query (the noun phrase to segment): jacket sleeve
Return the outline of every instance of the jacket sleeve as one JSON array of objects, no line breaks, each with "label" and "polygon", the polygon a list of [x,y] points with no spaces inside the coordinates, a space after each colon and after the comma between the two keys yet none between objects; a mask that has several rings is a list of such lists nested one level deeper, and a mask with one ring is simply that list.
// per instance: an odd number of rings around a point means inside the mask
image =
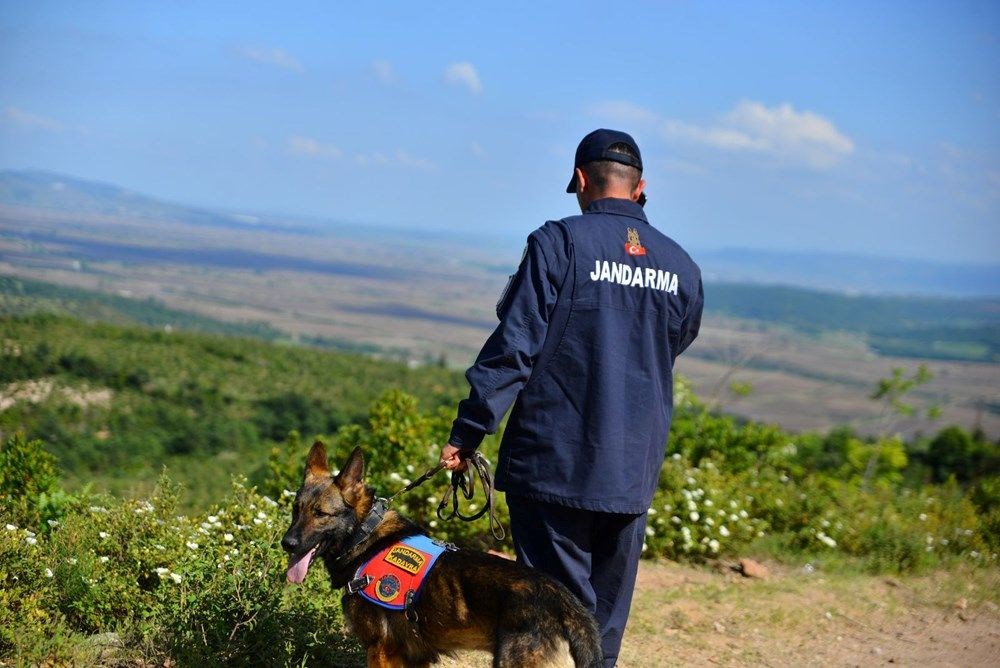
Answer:
[{"label": "jacket sleeve", "polygon": [[475,362],[465,374],[471,388],[469,397],[460,402],[449,440],[452,445],[464,449],[476,449],[486,434],[495,433],[504,415],[531,374],[532,368],[540,352],[547,333],[550,315],[557,301],[559,287],[563,281],[569,264],[567,248],[557,228],[550,223],[535,231],[529,237],[522,262],[505,289],[497,306],[499,324],[485,343]]},{"label": "jacket sleeve", "polygon": [[683,352],[695,339],[699,333],[704,303],[704,297],[703,284],[699,274],[697,285],[697,290],[691,301],[688,305],[686,313],[681,325],[678,340],[678,346],[674,356],[675,358]]}]

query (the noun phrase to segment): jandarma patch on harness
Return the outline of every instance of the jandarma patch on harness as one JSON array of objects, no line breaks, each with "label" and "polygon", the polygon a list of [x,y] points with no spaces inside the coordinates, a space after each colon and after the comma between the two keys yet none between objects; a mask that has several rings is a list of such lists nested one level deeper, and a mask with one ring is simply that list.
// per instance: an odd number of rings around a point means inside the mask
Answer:
[{"label": "jandarma patch on harness", "polygon": [[384,558],[384,560],[412,574],[417,574],[426,560],[421,553],[402,544],[398,544],[391,548]]},{"label": "jandarma patch on harness", "polygon": [[384,549],[371,558],[356,571],[354,580],[348,590],[361,596],[371,602],[385,608],[402,611],[407,609],[407,602],[415,601],[427,575],[438,558],[448,547],[426,536],[419,535],[408,537]]}]

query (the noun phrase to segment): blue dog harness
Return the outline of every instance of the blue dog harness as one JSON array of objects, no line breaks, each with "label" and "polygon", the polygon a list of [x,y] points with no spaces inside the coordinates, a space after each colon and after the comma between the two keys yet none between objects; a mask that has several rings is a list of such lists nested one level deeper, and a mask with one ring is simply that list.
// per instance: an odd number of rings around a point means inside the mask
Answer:
[{"label": "blue dog harness", "polygon": [[370,602],[390,610],[409,612],[428,574],[440,555],[453,546],[432,539],[425,535],[413,535],[405,538],[387,547],[366,562],[356,571],[354,580],[348,584],[347,589],[350,594],[358,594]]}]

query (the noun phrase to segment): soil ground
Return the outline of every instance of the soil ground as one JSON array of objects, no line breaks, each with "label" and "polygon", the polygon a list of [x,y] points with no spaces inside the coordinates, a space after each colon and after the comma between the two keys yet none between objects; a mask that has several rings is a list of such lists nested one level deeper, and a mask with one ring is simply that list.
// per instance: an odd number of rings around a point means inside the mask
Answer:
[{"label": "soil ground", "polygon": [[[747,579],[720,565],[719,569],[697,568],[666,562],[642,562],[631,615],[618,665],[622,668],[668,666],[1000,666],[1000,571],[963,569],[905,578],[822,572],[811,568],[785,568],[767,563],[771,574],[765,579]],[[448,668],[490,666],[490,656],[470,652],[443,663]]]}]

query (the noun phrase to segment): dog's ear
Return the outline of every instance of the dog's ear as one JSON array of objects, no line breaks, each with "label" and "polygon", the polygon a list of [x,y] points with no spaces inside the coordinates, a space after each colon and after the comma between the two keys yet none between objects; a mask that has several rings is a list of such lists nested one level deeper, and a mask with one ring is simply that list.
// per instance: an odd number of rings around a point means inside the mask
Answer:
[{"label": "dog's ear", "polygon": [[327,453],[325,446],[321,441],[316,441],[312,446],[307,457],[305,472],[304,477],[307,478],[311,476],[321,477],[330,475]]},{"label": "dog's ear", "polygon": [[364,480],[364,461],[360,447],[355,447],[347,461],[335,480],[348,504],[355,505],[365,491]]}]

